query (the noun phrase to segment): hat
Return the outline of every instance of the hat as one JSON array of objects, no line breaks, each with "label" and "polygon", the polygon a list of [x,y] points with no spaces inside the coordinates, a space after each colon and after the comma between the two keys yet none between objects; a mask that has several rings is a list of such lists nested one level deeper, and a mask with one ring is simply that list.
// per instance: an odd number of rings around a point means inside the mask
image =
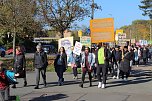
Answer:
[{"label": "hat", "polygon": [[39,45],[36,46],[36,48],[40,48],[39,49],[43,47],[39,44]]}]

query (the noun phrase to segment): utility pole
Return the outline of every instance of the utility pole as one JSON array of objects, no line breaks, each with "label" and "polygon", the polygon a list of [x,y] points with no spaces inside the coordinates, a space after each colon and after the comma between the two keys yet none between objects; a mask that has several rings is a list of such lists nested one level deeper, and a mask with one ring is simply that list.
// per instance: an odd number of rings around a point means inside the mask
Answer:
[{"label": "utility pole", "polygon": [[[13,31],[13,58],[15,59],[16,50],[15,49],[16,37],[16,21],[15,12],[16,8],[15,10],[15,4],[11,5],[13,6],[13,17],[14,19],[13,28],[14,26]],[[15,3],[15,2],[14,1],[14,3]]]},{"label": "utility pole", "polygon": [[151,41],[152,33],[152,27],[150,23],[150,44],[152,40]]},{"label": "utility pole", "polygon": [[131,45],[131,28],[130,30],[130,47]]},{"label": "utility pole", "polygon": [[92,12],[91,19],[94,19],[94,9],[95,7],[94,0],[92,0],[92,6],[91,4]]}]

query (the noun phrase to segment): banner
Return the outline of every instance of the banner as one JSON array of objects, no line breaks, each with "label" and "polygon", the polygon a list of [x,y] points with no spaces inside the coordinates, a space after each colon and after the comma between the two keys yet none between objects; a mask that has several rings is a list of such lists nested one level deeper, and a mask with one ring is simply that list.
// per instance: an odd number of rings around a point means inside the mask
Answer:
[{"label": "banner", "polygon": [[82,36],[80,39],[80,41],[83,46],[87,46],[87,47],[91,48],[91,37],[87,36]]},{"label": "banner", "polygon": [[103,19],[96,19],[90,20],[90,24],[91,36],[92,43],[107,42],[114,42],[114,37],[115,39],[114,32],[114,19],[112,18],[105,18]]},{"label": "banner", "polygon": [[81,54],[82,46],[82,44],[81,43],[76,41],[73,52],[74,54],[79,55]]},{"label": "banner", "polygon": [[139,43],[142,47],[144,45],[148,45],[148,41],[146,40],[139,40]]}]

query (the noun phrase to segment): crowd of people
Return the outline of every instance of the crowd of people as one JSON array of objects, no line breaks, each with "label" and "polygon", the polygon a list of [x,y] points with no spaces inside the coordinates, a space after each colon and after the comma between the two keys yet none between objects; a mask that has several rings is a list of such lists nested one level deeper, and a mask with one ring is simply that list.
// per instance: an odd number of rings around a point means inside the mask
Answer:
[{"label": "crowd of people", "polygon": [[[122,46],[110,47],[105,43],[101,43],[94,47],[90,47],[92,48],[86,47],[82,47],[82,51],[80,55],[76,55],[73,51],[74,47],[71,47],[71,53],[67,61],[67,55],[65,50],[64,47],[60,47],[59,51],[54,61],[54,65],[55,71],[58,77],[58,86],[63,86],[64,84],[64,72],[68,69],[68,65],[69,63],[73,71],[73,79],[78,79],[78,68],[81,68],[82,73],[81,82],[79,86],[83,89],[86,74],[88,73],[89,77],[90,87],[92,86],[92,79],[97,79],[98,81],[98,88],[106,88],[106,84],[107,76],[109,75],[113,77],[113,79],[118,79],[122,78],[122,80],[127,81],[130,74],[131,69],[132,65],[136,65],[138,67],[140,64],[140,60],[143,60],[143,64],[146,65],[148,61],[151,57],[149,49],[145,46],[142,47],[138,46],[128,46],[120,47]],[[36,45],[36,51],[34,55],[33,67],[34,66],[35,67],[36,81],[36,85],[34,89],[39,89],[40,73],[41,73],[44,83],[44,88],[47,84],[46,79],[46,69],[48,65],[47,55],[43,50],[41,44]],[[14,73],[13,76],[15,79],[19,78],[23,78],[24,82],[24,87],[27,86],[26,73],[26,62],[24,48],[23,50],[22,46],[18,46],[16,49],[16,54],[14,62],[14,65],[12,69],[13,73]],[[10,83],[7,79],[6,70],[3,62],[1,60],[0,65],[0,89],[1,95],[3,99],[8,100],[9,92],[9,87]],[[16,83],[14,83],[12,87],[12,88],[16,88]]]},{"label": "crowd of people", "polygon": [[[73,71],[74,77],[72,78],[76,79],[78,78],[78,74],[77,69],[81,67],[82,73],[82,75],[80,87],[84,88],[83,87],[84,82],[86,73],[88,73],[89,76],[90,86],[92,86],[92,78],[95,79],[97,78],[99,83],[98,84],[98,88],[105,88],[106,86],[106,82],[108,74],[109,75],[113,77],[113,79],[118,79],[122,78],[123,81],[127,81],[130,74],[131,69],[132,65],[136,65],[137,67],[141,64],[145,65],[147,64],[149,59],[151,59],[151,54],[148,47],[146,46],[123,46],[110,47],[105,43],[100,43],[95,47],[91,47],[91,49],[88,47],[83,47],[82,50],[81,55],[77,55],[72,52],[69,58],[68,63],[71,64],[71,67]],[[70,49],[73,50],[73,47]],[[141,62],[142,61],[144,62]]]}]

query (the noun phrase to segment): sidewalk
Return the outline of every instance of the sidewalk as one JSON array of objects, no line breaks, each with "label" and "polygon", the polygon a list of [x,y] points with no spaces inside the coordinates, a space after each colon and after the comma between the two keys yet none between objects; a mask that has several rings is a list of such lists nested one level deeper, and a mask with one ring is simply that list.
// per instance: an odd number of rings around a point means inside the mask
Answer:
[{"label": "sidewalk", "polygon": [[[149,75],[145,75],[137,76],[135,75],[129,78],[129,81],[125,82],[124,82],[121,80],[113,79],[110,77],[108,77],[107,84],[105,89],[98,89],[97,87],[98,83],[96,79],[93,83],[93,87],[89,87],[88,79],[86,77],[86,83],[84,84],[84,88],[81,88],[79,87],[80,79],[78,80],[73,80],[73,75],[70,73],[65,73],[64,77],[65,79],[65,81],[64,86],[57,86],[57,78],[56,73],[52,73],[48,72],[47,75],[47,80],[48,84],[46,88],[43,88],[43,84],[41,85],[40,86],[41,89],[36,90],[34,89],[35,83],[35,73],[28,73],[27,76],[28,85],[27,87],[23,87],[23,80],[21,79],[17,80],[21,83],[18,84],[16,89],[11,89],[11,95],[19,95],[21,100],[22,101],[152,101],[152,85],[151,87],[152,81],[152,77]],[[143,68],[147,68],[147,70],[150,68],[152,68],[152,66],[147,66],[149,67],[144,67],[134,68],[134,73],[137,73],[139,69],[141,72]],[[146,73],[146,71],[144,71],[141,73]],[[150,75],[152,72],[151,70],[149,73]],[[79,77],[81,77],[81,74],[79,74]],[[42,80],[41,78],[41,82],[42,84]]]}]

